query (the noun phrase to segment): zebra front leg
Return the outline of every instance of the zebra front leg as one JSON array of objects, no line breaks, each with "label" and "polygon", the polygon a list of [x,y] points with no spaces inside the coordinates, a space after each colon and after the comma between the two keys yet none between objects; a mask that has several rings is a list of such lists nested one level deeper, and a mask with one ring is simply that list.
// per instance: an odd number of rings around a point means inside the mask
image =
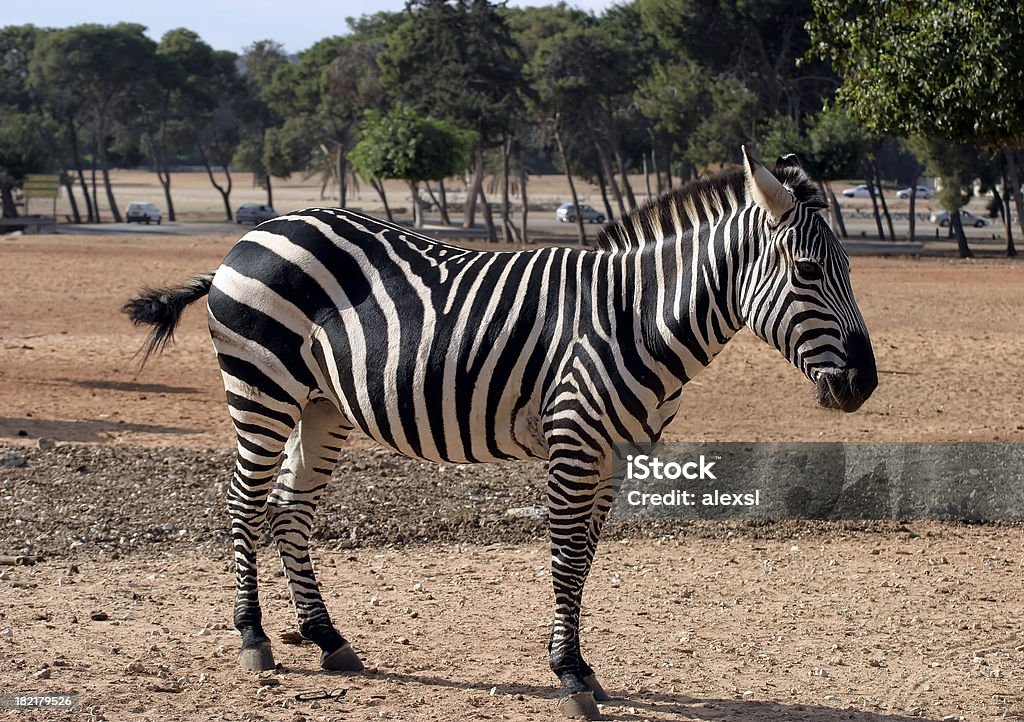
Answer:
[{"label": "zebra front leg", "polygon": [[262,410],[250,401],[244,411],[232,405],[232,415],[235,422],[237,441],[235,470],[227,497],[230,516],[236,578],[236,592],[234,623],[242,638],[238,662],[243,669],[258,671],[273,669],[275,665],[270,642],[262,626],[262,614],[259,602],[256,547],[267,516],[267,498],[282,458],[286,440],[294,425],[284,423],[282,414],[270,409]]},{"label": "zebra front leg", "polygon": [[552,557],[552,580],[555,597],[555,615],[549,646],[550,666],[564,686],[558,708],[567,716],[601,719],[596,700],[607,700],[608,696],[598,682],[592,668],[584,660],[580,650],[579,622],[584,585],[592,564],[602,523],[614,492],[602,478],[599,459],[588,453],[577,451],[566,453],[553,453],[550,458],[548,483],[549,529]]},{"label": "zebra front leg", "polygon": [[287,578],[301,636],[316,643],[321,649],[321,667],[334,671],[359,671],[364,668],[362,662],[333,624],[322,598],[309,554],[309,539],[317,504],[337,463],[341,444],[351,431],[351,427],[331,402],[322,399],[306,405],[297,427],[289,439],[281,472],[269,499],[271,529]]}]

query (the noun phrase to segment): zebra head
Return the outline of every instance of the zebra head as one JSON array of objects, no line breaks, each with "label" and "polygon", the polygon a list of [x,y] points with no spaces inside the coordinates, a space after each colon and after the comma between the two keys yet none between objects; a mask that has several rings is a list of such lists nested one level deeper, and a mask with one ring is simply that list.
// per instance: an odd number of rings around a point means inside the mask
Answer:
[{"label": "zebra head", "polygon": [[877,386],[877,370],[868,331],[851,289],[848,256],[819,211],[827,207],[815,185],[810,180],[793,154],[780,158],[773,173],[748,155],[744,147],[744,171],[747,190],[756,208],[752,215],[754,256],[746,266],[741,284],[740,310],[747,325],[755,334],[777,349],[815,384],[819,405],[852,413],[866,401]]}]

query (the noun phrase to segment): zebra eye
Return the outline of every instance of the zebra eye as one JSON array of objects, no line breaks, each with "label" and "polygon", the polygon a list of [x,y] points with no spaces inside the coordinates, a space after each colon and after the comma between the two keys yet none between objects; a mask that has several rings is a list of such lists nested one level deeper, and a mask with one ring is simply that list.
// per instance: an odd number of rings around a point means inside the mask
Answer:
[{"label": "zebra eye", "polygon": [[821,280],[823,276],[823,272],[821,264],[815,261],[809,260],[800,260],[795,263],[798,275],[804,280],[813,281]]}]

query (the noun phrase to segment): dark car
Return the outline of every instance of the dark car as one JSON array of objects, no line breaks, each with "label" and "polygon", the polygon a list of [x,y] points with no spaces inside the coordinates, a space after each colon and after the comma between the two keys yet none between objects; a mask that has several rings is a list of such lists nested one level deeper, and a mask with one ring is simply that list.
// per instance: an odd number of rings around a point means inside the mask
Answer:
[{"label": "dark car", "polygon": [[240,206],[237,210],[235,216],[237,223],[241,224],[245,223],[255,225],[276,217],[279,215],[271,206],[263,204],[250,203]]}]

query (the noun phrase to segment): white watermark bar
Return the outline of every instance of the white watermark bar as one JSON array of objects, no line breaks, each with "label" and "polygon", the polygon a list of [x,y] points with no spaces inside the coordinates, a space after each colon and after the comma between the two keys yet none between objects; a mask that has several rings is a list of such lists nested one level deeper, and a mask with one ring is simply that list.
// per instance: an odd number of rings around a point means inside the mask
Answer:
[{"label": "white watermark bar", "polygon": [[613,478],[620,487],[611,515],[620,519],[713,519],[717,520],[854,519],[926,519],[976,521],[1024,521],[1024,444],[967,442],[933,443],[707,443],[620,446],[614,451]]}]

